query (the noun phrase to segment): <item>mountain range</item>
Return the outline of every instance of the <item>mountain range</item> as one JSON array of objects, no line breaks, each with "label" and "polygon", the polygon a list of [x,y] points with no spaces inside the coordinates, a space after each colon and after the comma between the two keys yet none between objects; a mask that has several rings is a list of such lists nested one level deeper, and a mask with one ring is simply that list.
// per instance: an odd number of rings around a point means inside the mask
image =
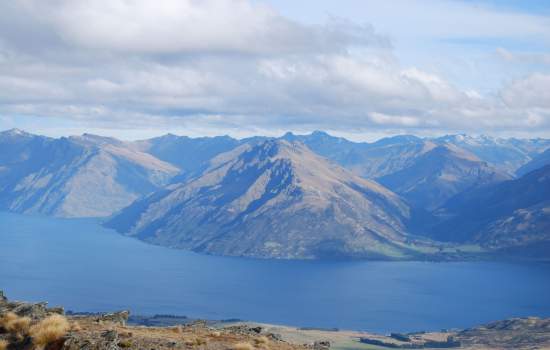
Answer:
[{"label": "mountain range", "polygon": [[[318,131],[305,135],[286,134],[278,138],[260,136],[239,140],[227,136],[194,138],[172,135],[131,142],[87,134],[54,139],[14,129],[0,133],[0,209],[21,213],[71,217],[103,217],[106,224],[123,233],[151,243],[221,255],[282,258],[425,258],[450,251],[464,253],[464,247],[476,246],[487,252],[510,252],[533,255],[533,246],[541,247],[549,243],[550,201],[547,166],[550,162],[550,139],[507,139],[484,136],[452,135],[435,138],[421,138],[409,135],[391,137],[372,142],[355,142]],[[548,250],[539,250],[536,257],[549,258]]]},{"label": "mountain range", "polygon": [[361,257],[376,256],[381,250],[398,251],[407,239],[405,224],[410,215],[410,209],[400,197],[374,182],[361,178],[315,154],[301,143],[278,140],[266,140],[253,145],[245,144],[234,150],[229,158],[226,154],[213,159],[201,175],[191,180],[176,184],[136,202],[109,221],[108,225],[122,232],[155,243],[214,254],[261,257],[266,256],[282,258]]}]

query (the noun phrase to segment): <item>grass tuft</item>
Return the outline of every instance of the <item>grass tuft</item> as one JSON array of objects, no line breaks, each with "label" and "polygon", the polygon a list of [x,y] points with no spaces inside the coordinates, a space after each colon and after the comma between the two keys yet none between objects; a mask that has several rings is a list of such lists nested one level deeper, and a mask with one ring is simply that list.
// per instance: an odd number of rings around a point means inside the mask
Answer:
[{"label": "grass tuft", "polygon": [[79,322],[77,321],[75,321],[71,323],[71,325],[70,330],[75,332],[79,332],[83,329],[82,328]]},{"label": "grass tuft", "polygon": [[269,340],[266,336],[261,336],[259,337],[254,339],[256,344],[266,344],[270,341]]},{"label": "grass tuft", "polygon": [[182,334],[183,332],[183,327],[180,325],[175,326],[170,328],[172,331],[173,332],[177,334]]},{"label": "grass tuft", "polygon": [[238,343],[233,345],[232,349],[235,350],[254,350],[254,348],[250,343],[246,343],[242,342],[243,343]]},{"label": "grass tuft", "polygon": [[8,312],[0,316],[0,327],[5,328],[3,329],[7,330],[6,325],[10,322],[19,318],[19,316],[12,312]]},{"label": "grass tuft", "polygon": [[7,331],[20,337],[28,334],[31,323],[31,319],[28,317],[22,317],[18,318],[8,322],[5,327]]},{"label": "grass tuft", "polygon": [[31,319],[28,317],[19,317],[16,313],[10,312],[0,317],[0,327],[6,331],[19,338],[21,338],[28,334],[31,323]]},{"label": "grass tuft", "polygon": [[47,345],[58,340],[64,336],[68,331],[70,327],[69,323],[65,317],[61,315],[52,315],[42,320],[37,324],[30,328],[30,333],[34,344],[40,348],[43,348]]}]

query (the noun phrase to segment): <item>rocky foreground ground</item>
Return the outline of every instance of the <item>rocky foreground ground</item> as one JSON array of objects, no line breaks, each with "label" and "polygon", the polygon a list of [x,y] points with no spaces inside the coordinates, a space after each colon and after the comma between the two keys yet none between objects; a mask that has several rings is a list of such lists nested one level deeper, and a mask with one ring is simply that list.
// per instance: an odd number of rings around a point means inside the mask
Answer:
[{"label": "rocky foreground ground", "polygon": [[[183,323],[158,326],[128,325],[129,312],[125,311],[103,314],[65,314],[63,308],[55,307],[49,308],[46,303],[31,303],[8,301],[0,290],[0,350],[85,350],[144,349],[148,350],[183,349],[215,350],[220,349],[249,350],[306,349],[325,350],[330,348],[337,349],[426,349],[446,348],[467,349],[550,349],[550,319],[528,318],[505,320],[474,328],[460,331],[381,335],[348,331],[307,329],[242,322],[220,323],[172,318],[172,321]],[[150,322],[147,318],[142,318],[145,324]]]}]

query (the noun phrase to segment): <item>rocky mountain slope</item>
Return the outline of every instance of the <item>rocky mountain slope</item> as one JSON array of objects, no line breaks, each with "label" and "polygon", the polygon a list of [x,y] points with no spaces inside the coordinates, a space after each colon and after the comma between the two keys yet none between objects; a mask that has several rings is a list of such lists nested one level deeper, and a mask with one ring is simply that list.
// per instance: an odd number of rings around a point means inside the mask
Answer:
[{"label": "rocky mountain slope", "polygon": [[532,248],[543,253],[547,258],[550,241],[550,164],[525,175],[518,179],[508,181],[485,188],[460,194],[451,200],[437,212],[441,221],[430,229],[434,238],[441,240],[478,243],[494,250],[503,249],[514,250]]},{"label": "rocky mountain slope", "polygon": [[398,196],[376,183],[363,179],[315,154],[302,144],[278,140],[268,140],[254,145],[245,144],[214,159],[207,170],[194,179],[170,186],[135,203],[113,218],[107,225],[129,235],[154,243],[216,254],[261,257],[291,258],[350,257],[369,257],[404,254],[407,237],[405,223],[410,217],[409,208]]},{"label": "rocky mountain slope", "polygon": [[157,159],[146,153],[135,151],[118,140],[86,134],[82,136],[56,139],[33,135],[17,130],[11,130],[0,134],[0,208],[21,213],[36,213],[64,217],[92,217],[107,216],[129,204],[139,197],[155,190],[164,185],[180,171],[175,166]]},{"label": "rocky mountain slope", "polygon": [[475,189],[507,180],[511,177],[495,169],[472,154],[461,149],[451,144],[443,144],[435,147],[413,160],[412,164],[408,167],[377,179],[380,183],[407,199],[413,206],[431,211],[439,207],[452,197],[461,192]]}]

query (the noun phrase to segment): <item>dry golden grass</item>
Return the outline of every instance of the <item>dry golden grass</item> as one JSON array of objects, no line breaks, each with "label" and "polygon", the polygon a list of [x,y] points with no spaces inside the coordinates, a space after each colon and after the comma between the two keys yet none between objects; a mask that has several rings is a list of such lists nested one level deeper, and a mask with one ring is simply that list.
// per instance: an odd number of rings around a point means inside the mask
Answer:
[{"label": "dry golden grass", "polygon": [[10,322],[19,318],[19,316],[12,312],[10,312],[3,314],[0,318],[0,327],[6,329],[6,324]]},{"label": "dry golden grass", "polygon": [[31,323],[31,319],[28,317],[20,317],[13,312],[9,312],[0,317],[0,326],[8,332],[20,338],[28,334]]},{"label": "dry golden grass", "polygon": [[217,338],[219,338],[221,336],[221,332],[217,331],[215,331],[211,333],[212,337]]},{"label": "dry golden grass", "polygon": [[78,332],[82,330],[82,328],[79,322],[75,321],[71,323],[71,328],[70,326],[71,331],[73,331]]},{"label": "dry golden grass", "polygon": [[254,339],[255,343],[257,344],[261,344],[265,345],[265,344],[269,343],[269,339],[265,336],[261,336],[259,337]]},{"label": "dry golden grass", "polygon": [[0,339],[0,350],[7,350],[9,343],[5,340]]},{"label": "dry golden grass", "polygon": [[254,348],[250,343],[246,343],[242,342],[240,343],[234,344],[232,348],[234,350],[254,350]]},{"label": "dry golden grass", "polygon": [[207,340],[203,338],[195,337],[197,338],[186,339],[184,340],[184,344],[188,346],[198,346],[205,345],[207,344]]},{"label": "dry golden grass", "polygon": [[183,327],[180,325],[176,326],[170,328],[174,333],[179,334],[183,333]]},{"label": "dry golden grass", "polygon": [[52,315],[42,320],[37,324],[30,328],[30,333],[34,344],[40,348],[42,348],[51,343],[59,339],[65,335],[70,328],[69,323],[65,317],[60,315]]},{"label": "dry golden grass", "polygon": [[28,317],[22,317],[15,319],[8,322],[7,323],[5,327],[7,331],[18,336],[22,336],[28,334],[31,323],[31,319]]}]

